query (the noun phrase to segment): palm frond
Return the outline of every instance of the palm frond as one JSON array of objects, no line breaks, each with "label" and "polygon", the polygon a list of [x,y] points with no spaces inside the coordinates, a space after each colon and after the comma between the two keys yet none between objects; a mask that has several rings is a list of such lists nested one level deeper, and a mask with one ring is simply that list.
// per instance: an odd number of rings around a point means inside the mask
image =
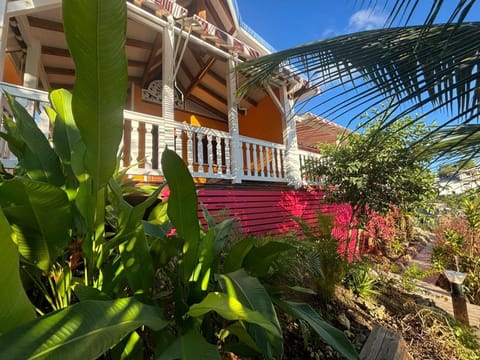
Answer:
[{"label": "palm frond", "polygon": [[445,127],[435,132],[429,139],[430,144],[427,150],[450,162],[455,162],[461,159],[466,160],[474,160],[480,158],[480,124],[465,124],[453,127]]},{"label": "palm frond", "polygon": [[[424,28],[420,26],[374,30],[341,36],[308,44],[276,53],[240,64],[237,70],[247,75],[247,79],[242,85],[240,92],[244,92],[252,86],[268,82],[270,77],[279,69],[288,68],[293,76],[301,75],[307,78],[313,87],[325,88],[321,95],[323,99],[317,107],[322,107],[322,115],[333,120],[340,114],[356,111],[360,115],[373,105],[389,100],[392,109],[403,107],[405,113],[422,112],[425,106],[430,106],[431,111],[443,110],[448,114],[457,118],[461,122],[468,123],[478,117],[480,100],[480,76],[478,72],[480,60],[480,22],[457,25],[434,25],[423,35]],[[334,98],[328,98],[329,90],[337,90]],[[424,38],[419,42],[420,35]]]}]

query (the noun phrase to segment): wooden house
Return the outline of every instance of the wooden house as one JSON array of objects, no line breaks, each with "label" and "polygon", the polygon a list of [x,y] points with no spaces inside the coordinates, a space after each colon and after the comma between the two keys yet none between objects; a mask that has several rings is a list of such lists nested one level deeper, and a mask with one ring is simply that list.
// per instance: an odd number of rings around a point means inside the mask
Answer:
[{"label": "wooden house", "polygon": [[[244,76],[234,71],[237,63],[267,54],[273,50],[241,21],[235,0],[134,0],[127,2],[128,14],[126,47],[129,81],[128,100],[125,105],[122,166],[127,167],[129,176],[139,181],[153,183],[163,181],[159,158],[165,146],[175,150],[184,160],[198,184],[200,200],[213,212],[227,208],[228,215],[237,216],[244,231],[252,233],[272,233],[291,229],[295,225],[289,220],[292,215],[314,222],[316,211],[320,210],[321,190],[304,187],[316,183],[302,171],[307,159],[319,159],[314,145],[320,141],[333,141],[344,129],[313,114],[296,115],[292,104],[301,97],[308,96],[314,91],[304,79],[290,76],[289,68],[280,69],[267,88],[254,88],[241,98],[237,98],[237,89]],[[41,105],[48,101],[48,90],[61,87],[72,89],[75,76],[75,68],[64,37],[60,0],[0,0],[1,17],[0,76],[0,87],[25,103],[37,120],[44,133],[48,134],[50,125]],[[15,160],[4,143],[0,142],[0,159],[6,167],[14,167]]]}]

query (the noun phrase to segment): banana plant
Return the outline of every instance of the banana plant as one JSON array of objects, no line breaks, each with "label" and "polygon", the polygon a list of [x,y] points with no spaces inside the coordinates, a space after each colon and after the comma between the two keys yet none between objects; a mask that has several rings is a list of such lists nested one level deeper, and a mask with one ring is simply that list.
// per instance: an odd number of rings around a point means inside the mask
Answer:
[{"label": "banana plant", "polygon": [[[10,296],[0,296],[0,358],[54,358],[95,359],[108,352],[111,358],[195,359],[200,352],[205,359],[221,359],[217,344],[261,355],[268,359],[281,358],[283,351],[282,332],[276,309],[280,308],[306,321],[322,334],[324,339],[349,359],[357,358],[348,341],[321,321],[308,306],[272,297],[259,279],[268,272],[276,254],[290,248],[285,244],[272,242],[262,246],[247,242],[233,248],[223,264],[222,257],[232,220],[216,224],[205,209],[204,214],[208,224],[206,230],[199,224],[198,201],[193,180],[184,163],[173,151],[166,149],[162,156],[162,168],[171,192],[168,200],[157,206],[149,220],[144,220],[147,211],[157,200],[161,187],[140,204],[133,206],[124,199],[115,171],[122,126],[127,74],[125,52],[126,3],[117,0],[78,1],[64,0],[63,5],[65,35],[77,69],[73,95],[64,90],[51,91],[48,109],[53,129],[53,148],[38,130],[33,119],[12,97],[8,98],[15,120],[5,118],[6,132],[1,134],[20,161],[14,175],[0,171],[0,283]],[[31,287],[42,288],[51,305],[34,302]],[[165,287],[161,282],[167,278],[169,282]]]}]

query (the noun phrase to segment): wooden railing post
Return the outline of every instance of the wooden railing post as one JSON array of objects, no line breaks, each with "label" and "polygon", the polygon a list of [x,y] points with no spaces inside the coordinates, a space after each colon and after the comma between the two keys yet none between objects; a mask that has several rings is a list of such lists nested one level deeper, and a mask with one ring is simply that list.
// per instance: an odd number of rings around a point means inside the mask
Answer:
[{"label": "wooden railing post", "polygon": [[228,117],[229,131],[231,135],[231,141],[230,164],[226,164],[226,166],[231,166],[232,183],[241,183],[243,172],[243,155],[241,149],[241,144],[239,136],[238,113],[236,91],[237,87],[235,69],[235,58],[231,58],[226,62],[228,63],[227,70],[227,77],[226,75],[227,82],[228,104]]},{"label": "wooden railing post", "polygon": [[286,177],[289,183],[298,189],[302,184],[300,165],[298,151],[298,145],[296,129],[295,113],[291,101],[288,97],[286,86],[280,88],[280,98],[285,110],[283,112],[283,124],[284,126],[283,137],[285,148],[285,157]]}]

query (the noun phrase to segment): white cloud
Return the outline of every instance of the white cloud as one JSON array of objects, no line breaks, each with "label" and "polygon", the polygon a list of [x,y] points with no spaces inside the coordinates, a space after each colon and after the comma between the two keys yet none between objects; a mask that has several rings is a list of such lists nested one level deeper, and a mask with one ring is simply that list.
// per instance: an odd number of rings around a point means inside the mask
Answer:
[{"label": "white cloud", "polygon": [[387,18],[385,14],[383,14],[371,9],[367,9],[365,10],[360,10],[353,14],[349,19],[349,29],[352,31],[357,31],[370,30],[384,27]]}]

